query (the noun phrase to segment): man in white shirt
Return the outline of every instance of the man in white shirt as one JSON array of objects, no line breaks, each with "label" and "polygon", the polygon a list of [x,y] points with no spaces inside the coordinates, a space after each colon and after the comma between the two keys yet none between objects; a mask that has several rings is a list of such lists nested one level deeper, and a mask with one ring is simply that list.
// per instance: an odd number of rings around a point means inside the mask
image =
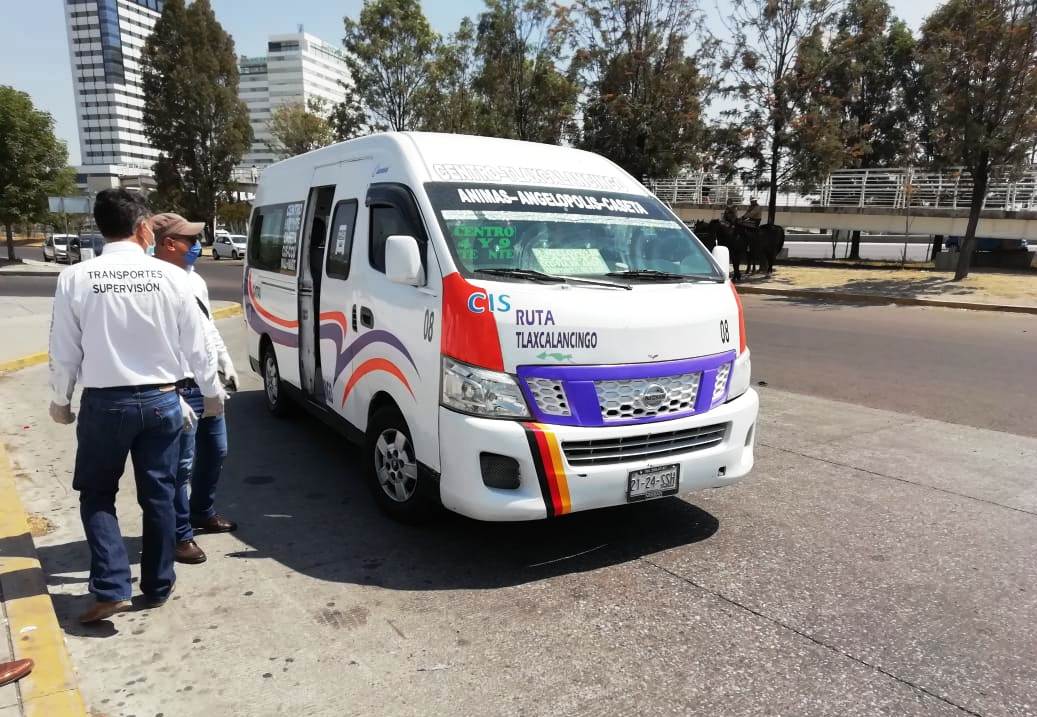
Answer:
[{"label": "man in white shirt", "polygon": [[[215,508],[215,491],[228,450],[226,424],[224,415],[208,415],[203,411],[201,391],[185,361],[185,379],[178,384],[178,392],[199,417],[197,424],[182,433],[175,503],[177,518],[175,559],[180,563],[195,564],[206,561],[206,555],[194,540],[195,533],[216,533],[234,531],[237,523],[218,514]],[[165,213],[152,216],[151,224],[155,237],[155,257],[185,270],[200,313],[204,316],[208,333],[220,373],[228,384],[236,387],[237,377],[232,360],[212,317],[212,312],[206,282],[194,269],[194,264],[201,253],[200,235],[205,225],[201,222],[189,222],[178,214]]]},{"label": "man in white shirt", "polygon": [[174,587],[175,514],[173,504],[180,440],[185,420],[174,384],[183,377],[183,361],[190,366],[204,395],[205,410],[214,416],[222,412],[222,394],[215,358],[206,335],[204,322],[182,270],[144,254],[154,241],[145,200],[140,194],[121,189],[100,191],[94,205],[94,218],[107,243],[102,256],[66,268],[57,281],[50,337],[51,418],[65,425],[75,421],[70,404],[77,381],[82,387],[73,488],[80,492],[80,513],[91,555],[89,589],[97,603],[79,617],[82,623],[97,622],[127,608],[131,596],[130,565],[116,515],[115,500],[128,455],[132,457],[138,500],[143,512],[143,539],[140,586],[149,607],[164,605]]}]

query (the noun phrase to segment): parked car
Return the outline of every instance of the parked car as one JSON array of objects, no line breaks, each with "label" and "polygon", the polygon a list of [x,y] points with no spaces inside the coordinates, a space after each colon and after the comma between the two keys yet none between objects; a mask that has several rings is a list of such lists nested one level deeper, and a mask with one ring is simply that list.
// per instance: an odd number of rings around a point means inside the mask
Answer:
[{"label": "parked car", "polygon": [[68,253],[69,263],[76,263],[93,258],[100,255],[103,251],[104,241],[103,237],[99,234],[88,234],[70,238],[68,245]]},{"label": "parked car", "polygon": [[[976,251],[1014,251],[1027,250],[1028,244],[1025,239],[1005,239],[977,237]],[[964,237],[954,236],[946,236],[944,247],[949,250],[959,250]]]},{"label": "parked car", "polygon": [[44,242],[43,253],[44,261],[68,262],[69,257],[68,252],[68,248],[69,240],[78,236],[71,234],[54,234],[47,237]]},{"label": "parked car", "polygon": [[212,255],[215,260],[223,258],[239,259],[245,256],[247,244],[247,238],[245,235],[229,234],[218,234],[215,239],[212,249]]}]

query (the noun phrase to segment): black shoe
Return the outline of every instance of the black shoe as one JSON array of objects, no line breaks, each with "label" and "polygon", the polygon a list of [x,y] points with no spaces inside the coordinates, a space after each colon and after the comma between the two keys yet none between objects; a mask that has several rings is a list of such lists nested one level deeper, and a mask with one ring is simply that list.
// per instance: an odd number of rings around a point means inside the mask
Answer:
[{"label": "black shoe", "polygon": [[152,609],[161,607],[167,602],[174,592],[176,584],[174,582],[166,596],[160,598],[152,596],[144,595],[144,601],[145,607]]}]

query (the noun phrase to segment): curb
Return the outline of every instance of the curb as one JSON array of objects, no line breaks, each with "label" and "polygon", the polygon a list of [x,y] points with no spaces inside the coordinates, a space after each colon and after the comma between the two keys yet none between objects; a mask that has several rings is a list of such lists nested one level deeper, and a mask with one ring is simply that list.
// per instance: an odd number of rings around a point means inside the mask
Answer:
[{"label": "curb", "polygon": [[85,703],[76,683],[74,670],[46,583],[30,532],[26,515],[16,489],[13,471],[5,446],[0,442],[0,540],[5,546],[0,562],[0,591],[4,596],[3,609],[7,619],[10,642],[15,659],[31,658],[35,664],[33,671],[17,683],[21,706],[25,717],[88,717]]},{"label": "curb", "polygon": [[1006,304],[997,304],[911,297],[901,297],[822,290],[788,289],[743,285],[737,285],[739,294],[756,294],[809,299],[816,299],[840,302],[851,302],[878,305],[892,304],[906,306],[924,306],[1010,313],[1037,314],[1037,306]]},{"label": "curb", "polygon": [[7,277],[57,277],[62,272],[58,271],[21,270],[8,270],[4,271],[0,271],[0,278]]},{"label": "curb", "polygon": [[50,355],[46,352],[41,352],[6,361],[0,362],[0,374],[16,371],[31,366],[47,362]]},{"label": "curb", "polygon": [[242,305],[235,303],[233,305],[214,310],[212,316],[213,320],[219,320],[243,315]]}]

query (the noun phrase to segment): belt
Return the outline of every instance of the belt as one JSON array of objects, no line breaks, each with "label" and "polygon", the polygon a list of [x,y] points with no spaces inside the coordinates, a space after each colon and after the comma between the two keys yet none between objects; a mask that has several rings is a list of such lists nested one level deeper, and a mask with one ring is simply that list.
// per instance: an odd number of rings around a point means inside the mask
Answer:
[{"label": "belt", "polygon": [[156,384],[132,385],[101,387],[88,387],[83,390],[87,391],[98,392],[110,391],[114,392],[117,391],[121,392],[130,391],[139,392],[155,390],[171,390],[177,387],[173,384],[169,383],[160,383]]},{"label": "belt", "polygon": [[200,388],[196,382],[193,378],[185,378],[176,382],[176,389],[195,389]]}]

